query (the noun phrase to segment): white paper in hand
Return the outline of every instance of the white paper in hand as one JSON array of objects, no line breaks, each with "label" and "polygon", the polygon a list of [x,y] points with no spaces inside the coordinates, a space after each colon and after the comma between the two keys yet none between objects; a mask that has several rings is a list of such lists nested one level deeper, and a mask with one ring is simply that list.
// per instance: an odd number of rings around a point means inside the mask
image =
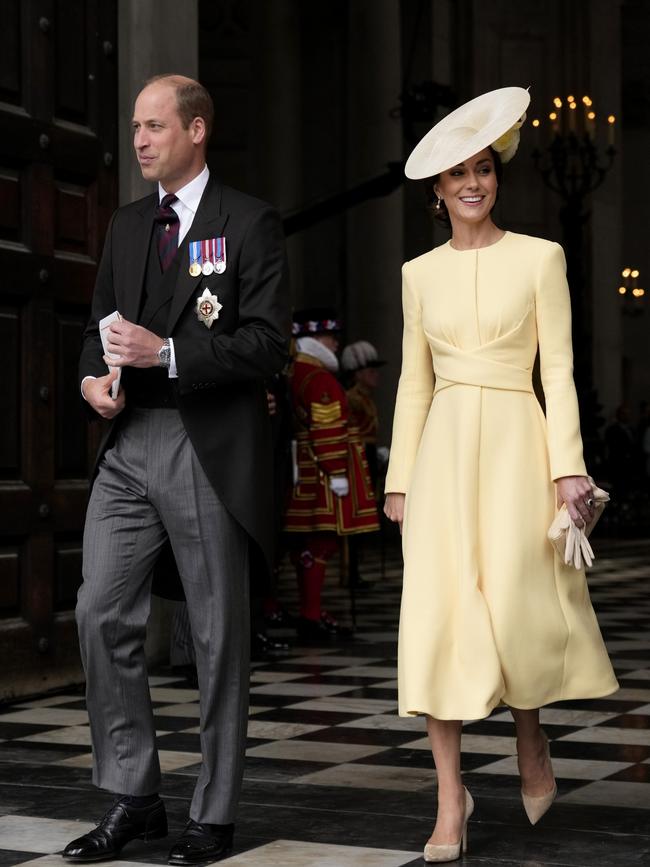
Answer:
[{"label": "white paper in hand", "polygon": [[[111,356],[107,349],[107,330],[112,323],[118,321],[122,321],[122,317],[117,310],[100,320],[99,328],[104,354],[109,357]],[[117,371],[117,376],[111,387],[111,396],[114,400],[118,396],[122,367],[111,367],[109,364],[109,372]],[[112,357],[118,357],[114,355]]]}]

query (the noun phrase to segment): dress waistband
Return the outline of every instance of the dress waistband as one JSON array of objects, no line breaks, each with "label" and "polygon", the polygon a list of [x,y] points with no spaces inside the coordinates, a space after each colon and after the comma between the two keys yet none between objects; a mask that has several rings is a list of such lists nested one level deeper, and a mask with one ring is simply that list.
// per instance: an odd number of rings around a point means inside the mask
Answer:
[{"label": "dress waistband", "polygon": [[518,367],[494,360],[479,351],[475,352],[462,350],[437,340],[434,355],[434,366],[436,381],[434,394],[447,387],[457,384],[463,384],[488,388],[519,391],[533,393],[532,378],[532,370]]}]

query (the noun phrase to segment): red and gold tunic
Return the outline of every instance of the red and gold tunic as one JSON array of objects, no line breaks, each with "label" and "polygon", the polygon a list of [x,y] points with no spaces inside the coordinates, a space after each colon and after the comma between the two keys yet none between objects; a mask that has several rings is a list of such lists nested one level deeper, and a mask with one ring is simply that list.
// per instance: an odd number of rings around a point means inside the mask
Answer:
[{"label": "red and gold tunic", "polygon": [[[375,531],[379,528],[376,503],[362,440],[357,429],[349,427],[349,409],[345,391],[332,373],[327,370],[317,358],[300,352],[295,360],[291,377],[291,396],[296,427],[298,480],[291,493],[284,528],[289,532],[309,533],[327,531],[343,534],[352,534]],[[330,490],[329,481],[331,476],[347,476],[350,490],[348,496],[338,497]]]},{"label": "red and gold tunic", "polygon": [[370,393],[358,383],[347,390],[347,396],[350,412],[350,425],[358,429],[359,435],[364,443],[376,445],[378,433],[378,413],[376,405]]}]

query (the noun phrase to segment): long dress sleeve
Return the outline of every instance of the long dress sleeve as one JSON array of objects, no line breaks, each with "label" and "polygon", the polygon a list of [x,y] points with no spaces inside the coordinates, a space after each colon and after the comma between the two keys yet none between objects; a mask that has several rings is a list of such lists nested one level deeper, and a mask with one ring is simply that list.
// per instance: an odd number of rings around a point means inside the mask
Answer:
[{"label": "long dress sleeve", "polygon": [[584,461],[577,396],[573,376],[573,358],[571,328],[571,307],[569,289],[566,277],[566,264],[563,249],[557,244],[551,244],[545,251],[541,260],[536,291],[536,317],[540,358],[540,370],[546,405],[547,438],[551,476],[554,481],[561,477],[575,475],[587,475]]},{"label": "long dress sleeve", "polygon": [[402,366],[395,407],[390,458],[385,487],[386,493],[407,491],[418,448],[433,396],[434,376],[431,354],[422,324],[421,302],[416,292],[410,285],[408,275],[408,262],[402,268],[403,313],[404,321],[402,359]]}]

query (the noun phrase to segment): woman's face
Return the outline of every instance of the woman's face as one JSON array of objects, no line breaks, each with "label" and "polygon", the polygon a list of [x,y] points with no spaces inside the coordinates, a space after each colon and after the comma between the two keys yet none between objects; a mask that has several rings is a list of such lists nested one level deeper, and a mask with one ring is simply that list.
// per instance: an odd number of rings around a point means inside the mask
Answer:
[{"label": "woman's face", "polygon": [[434,186],[434,192],[444,199],[452,225],[458,222],[477,224],[488,217],[495,203],[498,188],[493,156],[488,147],[463,162],[441,173],[438,181]]}]

